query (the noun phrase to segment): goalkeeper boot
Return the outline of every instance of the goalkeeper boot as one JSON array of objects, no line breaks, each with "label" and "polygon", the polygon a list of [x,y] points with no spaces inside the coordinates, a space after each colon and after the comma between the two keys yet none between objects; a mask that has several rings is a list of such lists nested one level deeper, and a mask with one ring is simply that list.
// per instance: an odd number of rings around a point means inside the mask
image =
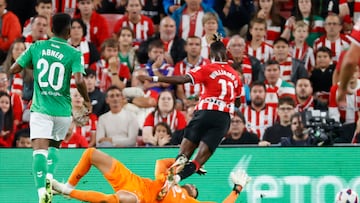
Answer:
[{"label": "goalkeeper boot", "polygon": [[171,168],[170,167],[169,172],[167,176],[167,181],[166,179],[165,183],[161,189],[157,196],[157,200],[159,201],[163,199],[166,195],[172,186],[176,185],[177,183],[174,178],[176,174],[175,172],[175,168]]},{"label": "goalkeeper boot", "polygon": [[180,154],[182,155],[179,155],[174,163],[170,166],[169,170],[172,169],[174,169],[174,173],[177,174],[182,171],[185,166],[185,165],[188,161],[188,159],[184,154]]},{"label": "goalkeeper boot", "polygon": [[58,182],[57,180],[53,179],[52,182],[52,189],[59,194],[65,195],[66,196],[70,194],[73,189],[73,188],[68,187],[66,184]]}]

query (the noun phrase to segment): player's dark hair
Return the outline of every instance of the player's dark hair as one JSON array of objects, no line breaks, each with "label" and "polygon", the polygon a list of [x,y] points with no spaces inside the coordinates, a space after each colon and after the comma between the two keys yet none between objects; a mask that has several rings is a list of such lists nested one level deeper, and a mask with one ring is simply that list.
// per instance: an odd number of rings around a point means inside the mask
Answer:
[{"label": "player's dark hair", "polygon": [[283,96],[285,97],[280,97],[278,102],[278,106],[285,104],[292,105],[290,106],[295,107],[295,105],[296,105],[294,100],[293,98],[288,96]]},{"label": "player's dark hair", "polygon": [[332,51],[327,47],[323,46],[319,48],[318,48],[316,52],[316,56],[317,54],[318,53],[320,52],[327,53],[331,59],[332,57]]},{"label": "player's dark hair", "polygon": [[83,37],[87,35],[87,28],[84,22],[81,18],[72,18],[71,21],[71,27],[75,21],[76,22],[79,23],[83,31]]},{"label": "player's dark hair", "polygon": [[36,6],[37,6],[41,3],[46,4],[52,4],[52,0],[37,0],[36,2]]},{"label": "player's dark hair", "polygon": [[66,37],[69,35],[71,24],[71,16],[65,13],[58,13],[54,15],[52,19],[52,29],[53,33],[57,36],[62,36]]},{"label": "player's dark hair", "polygon": [[216,42],[213,42],[210,46],[210,58],[216,61],[225,62],[228,60],[227,55],[227,51],[225,46],[221,40],[222,40],[221,34],[217,33],[215,35],[214,33],[213,40]]}]

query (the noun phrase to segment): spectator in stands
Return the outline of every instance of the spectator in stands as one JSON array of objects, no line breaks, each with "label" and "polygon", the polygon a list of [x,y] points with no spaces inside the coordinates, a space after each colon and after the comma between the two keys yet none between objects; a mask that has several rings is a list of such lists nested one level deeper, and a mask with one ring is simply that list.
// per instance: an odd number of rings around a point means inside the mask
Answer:
[{"label": "spectator in stands", "polygon": [[68,39],[68,43],[77,49],[82,53],[84,61],[84,66],[86,70],[91,64],[92,64],[96,62],[100,59],[100,55],[95,45],[91,42],[86,39],[87,32],[87,28],[84,22],[79,18],[73,18],[71,22],[70,38]]},{"label": "spectator in stands", "polygon": [[277,61],[280,65],[280,69],[281,73],[280,78],[288,82],[292,82],[294,85],[298,79],[301,78],[308,77],[308,74],[302,62],[296,59],[292,58],[289,52],[289,44],[287,40],[283,38],[278,38],[278,39],[274,41],[274,48],[273,53],[274,55],[272,59]]},{"label": "spectator in stands", "polygon": [[[185,2],[184,0],[175,0],[177,1],[171,0],[163,0],[162,2],[164,9],[166,15],[171,15],[172,13],[186,3]],[[216,0],[204,0],[202,1],[207,7],[212,8],[217,6],[214,6]]]},{"label": "spectator in stands", "polygon": [[296,21],[300,21],[301,20],[308,24],[309,26],[309,35],[306,40],[307,44],[311,46],[313,46],[314,41],[325,33],[324,26],[323,28],[324,20],[322,17],[315,15],[315,9],[313,5],[312,4],[312,0],[299,0],[295,6],[295,9],[294,16],[292,16],[286,21],[285,28],[281,36],[282,37],[288,40],[290,39],[291,35],[292,32]]},{"label": "spectator in stands", "polygon": [[312,72],[311,73],[310,80],[311,82],[313,87],[313,91],[317,99],[318,99],[324,103],[328,103],[329,99],[330,89],[332,85],[332,76],[334,72],[335,68],[335,64],[331,64],[332,62],[331,56],[332,52],[329,48],[325,47],[321,47],[317,49],[316,56],[316,65]]},{"label": "spectator in stands", "polygon": [[130,82],[131,76],[129,68],[125,64],[121,63],[121,62],[118,56],[119,52],[119,48],[118,41],[112,38],[108,38],[110,39],[105,40],[101,46],[101,59],[96,63],[94,63],[89,67],[95,71],[96,71],[97,80],[100,84],[99,85],[100,91],[105,92],[111,85],[115,85],[122,89],[128,85],[128,82]]},{"label": "spectator in stands", "polygon": [[89,148],[87,140],[78,132],[79,131],[74,130],[76,126],[74,122],[72,122],[64,139],[61,143],[60,146],[60,148]]},{"label": "spectator in stands", "polygon": [[159,94],[158,102],[157,106],[154,111],[149,114],[146,118],[144,124],[142,134],[144,142],[149,144],[156,145],[157,141],[156,137],[154,137],[153,130],[154,126],[160,122],[164,122],[169,125],[172,133],[182,130],[186,127],[186,120],[184,115],[179,111],[175,109],[175,104],[176,100],[174,95],[169,91],[164,91]]},{"label": "spectator in stands", "polygon": [[249,31],[251,36],[251,40],[247,43],[245,49],[245,53],[258,59],[261,63],[265,63],[266,61],[270,59],[273,52],[273,50],[272,46],[264,41],[266,34],[266,32],[267,24],[265,20],[261,18],[255,18],[250,21]]},{"label": "spectator in stands", "polygon": [[325,20],[324,26],[325,28],[326,34],[316,39],[313,46],[315,51],[319,48],[323,46],[327,47],[331,50],[332,54],[332,62],[336,65],[337,62],[342,51],[348,49],[350,45],[350,41],[345,34],[341,34],[342,26],[342,21],[339,16],[335,14],[330,14],[332,15],[327,16]]},{"label": "spectator in stands", "polygon": [[18,130],[15,135],[15,145],[13,145],[17,148],[31,148],[30,131],[29,127],[24,129]]},{"label": "spectator in stands", "polygon": [[281,140],[281,146],[288,147],[295,147],[312,146],[316,146],[315,141],[313,137],[308,135],[310,134],[306,130],[303,115],[304,114],[299,113],[295,113],[291,116],[290,123],[291,121],[291,126],[292,136],[288,137],[283,137]]},{"label": "spectator in stands", "polygon": [[[51,26],[50,28],[52,15],[53,13],[52,0],[37,0],[36,3],[35,10],[37,14],[38,15],[46,17],[48,28],[45,34],[50,37],[54,35],[53,34],[51,31]],[[34,16],[27,20],[24,25],[22,34],[25,38],[27,36],[31,33],[32,27],[32,23]]]},{"label": "spectator in stands", "polygon": [[[26,48],[24,42],[21,40],[16,40],[11,46],[9,50],[6,58],[4,62],[1,67],[1,70],[7,73],[12,65],[20,55],[24,52]],[[18,94],[21,97],[23,94],[23,76],[26,72],[30,72],[25,70],[21,73],[18,73],[13,75],[10,79],[10,88],[11,92]]]},{"label": "spectator in stands", "polygon": [[256,133],[259,139],[262,140],[265,129],[273,125],[275,121],[276,115],[276,109],[266,105],[265,101],[266,95],[266,85],[262,82],[256,81],[252,83],[251,88],[250,94],[251,100],[251,104],[241,110],[242,114],[245,116],[245,120],[247,124],[246,127],[248,131]]},{"label": "spectator in stands", "polygon": [[114,27],[114,34],[119,32],[122,26],[123,27],[130,27],[133,31],[135,34],[135,41],[134,45],[138,45],[143,41],[147,39],[152,36],[155,32],[154,28],[154,24],[152,20],[148,17],[142,14],[141,13],[142,8],[141,1],[139,0],[128,0],[126,6],[126,8],[127,14],[121,18],[117,21]]},{"label": "spectator in stands", "polygon": [[[81,136],[84,137],[88,145],[88,147],[94,147],[96,143],[96,128],[98,117],[93,113],[92,112],[89,116],[89,120],[86,124],[82,126],[74,122],[75,126],[73,126],[73,132],[76,133]],[[72,88],[70,91],[71,95],[71,99],[72,109],[73,112],[78,111],[83,107],[84,103],[84,99],[76,88]]]},{"label": "spectator in stands", "polygon": [[153,133],[154,137],[158,140],[157,141],[155,145],[149,144],[146,145],[148,146],[157,146],[161,147],[167,145],[171,145],[172,133],[170,128],[168,124],[164,122],[160,122],[154,126]]},{"label": "spectator in stands", "polygon": [[292,58],[299,60],[304,63],[304,66],[309,74],[311,72],[315,65],[315,60],[314,51],[312,47],[307,44],[306,39],[307,38],[309,33],[308,28],[309,26],[303,21],[297,21],[294,26],[293,33],[294,39],[290,44],[291,54]]},{"label": "spectator in stands", "polygon": [[[342,17],[348,16],[352,16],[354,20],[358,19],[360,16],[360,9],[359,5],[360,1],[358,0],[351,1],[349,0],[339,0],[339,16]],[[353,7],[350,11],[350,6],[353,1]]]},{"label": "spectator in stands", "polygon": [[339,83],[332,86],[330,91],[329,112],[329,116],[337,121],[341,121],[340,122],[345,124],[356,123],[359,119],[359,113],[358,109],[360,105],[360,83],[359,74],[359,70],[358,66],[356,71],[352,76],[347,86],[347,90],[345,98],[346,104],[346,108],[341,108],[338,104],[337,100],[336,99],[338,93]]},{"label": "spectator in stands", "polygon": [[11,45],[17,38],[21,36],[21,26],[18,18],[15,14],[10,11],[6,10],[7,4],[7,0],[0,0],[0,14],[1,18],[0,31],[0,64],[2,64],[5,59],[7,52],[9,49]]},{"label": "spectator in stands", "polygon": [[[205,13],[210,12],[216,13],[216,11],[206,5],[199,0],[185,0],[185,4],[175,11],[173,12],[172,17],[176,23],[177,33],[181,38],[186,39],[188,37],[193,35],[201,37],[203,36],[203,24],[200,23]],[[217,23],[218,21],[218,28],[217,32],[225,36],[225,31],[221,21],[218,17]]]},{"label": "spectator in stands", "polygon": [[4,116],[3,123],[4,123],[0,133],[0,147],[4,147],[11,148],[14,140],[14,136],[16,132],[17,128],[15,123],[14,120],[14,115],[13,110],[11,104],[11,98],[9,94],[5,92],[1,91],[0,92],[0,110],[3,112]]},{"label": "spectator in stands", "polygon": [[[214,38],[214,34],[216,34],[218,29],[218,22],[219,18],[217,14],[216,13],[208,12],[206,13],[205,13],[202,19],[203,28],[204,30],[204,34],[201,39],[202,40],[201,44],[202,48],[201,51],[201,55],[203,58],[210,59],[209,57],[210,55],[210,45],[214,42],[215,42]],[[227,38],[222,38],[222,41],[226,47],[226,43],[225,40],[227,40]]]},{"label": "spectator in stands", "polygon": [[98,117],[103,114],[109,110],[109,108],[105,101],[105,94],[102,92],[100,90],[97,86],[96,88],[96,72],[93,70],[89,68],[87,69],[85,69],[85,73],[84,78],[85,84],[91,101],[92,107],[92,113],[93,113]]},{"label": "spectator in stands", "polygon": [[284,29],[285,22],[286,22],[285,18],[280,15],[279,13],[279,9],[276,1],[272,0],[259,0],[259,7],[257,12],[256,15],[257,18],[261,18],[267,21],[267,25],[265,41],[265,42],[271,45],[272,45],[275,40],[279,38]]},{"label": "spectator in stands", "polygon": [[136,145],[136,141],[139,129],[138,123],[135,114],[122,108],[125,102],[122,93],[121,89],[116,86],[112,86],[107,89],[106,96],[106,101],[110,107],[110,111],[100,116],[97,127],[96,136],[96,147],[133,147]]},{"label": "spectator in stands", "polygon": [[154,31],[157,32],[158,30],[161,19],[165,16],[164,9],[161,3],[161,1],[155,0],[146,0],[148,1],[144,1],[144,4],[142,10],[142,14],[143,14],[151,18],[153,23],[154,23]]},{"label": "spectator in stands", "polygon": [[143,64],[147,63],[148,59],[148,48],[150,43],[155,40],[159,40],[159,39],[163,42],[165,50],[165,59],[168,63],[173,65],[182,60],[186,57],[186,53],[184,49],[185,44],[185,40],[180,37],[176,36],[176,25],[174,20],[171,17],[167,16],[161,20],[159,29],[159,33],[145,41],[141,43],[139,48],[137,51],[137,55],[139,63]]},{"label": "spectator in stands", "polygon": [[[186,41],[185,49],[187,53],[187,57],[183,60],[177,63],[174,70],[174,75],[184,75],[190,71],[190,70],[199,66],[209,64],[211,60],[204,58],[200,55],[201,51],[201,46],[202,42],[200,37],[190,36]],[[177,85],[176,90],[176,97],[182,100],[182,102],[185,106],[185,109],[189,105],[194,102],[194,98],[198,98],[201,91],[201,84],[193,84],[187,83],[183,84]]]},{"label": "spectator in stands", "polygon": [[80,12],[78,14],[74,15],[74,18],[81,18],[87,27],[88,31],[86,34],[87,34],[85,38],[91,42],[96,46],[99,51],[102,44],[110,35],[108,32],[108,24],[105,18],[99,14],[94,10],[95,4],[93,2],[97,0],[77,0],[77,6]]},{"label": "spectator in stands", "polygon": [[[77,15],[79,11],[80,10],[77,10],[78,7],[77,2],[82,1],[80,0],[75,1],[73,0],[51,0],[53,1],[54,13],[66,13],[70,15],[71,17]],[[92,3],[95,10],[101,6],[101,0],[92,0]]]},{"label": "spectator in stands", "polygon": [[221,143],[221,145],[228,145],[247,144],[258,144],[259,140],[258,136],[255,134],[246,130],[246,121],[244,116],[240,111],[236,110],[233,117],[232,117],[230,126],[228,134],[225,138]]},{"label": "spectator in stands", "polygon": [[259,74],[262,69],[261,62],[254,57],[246,54],[248,53],[244,53],[245,49],[245,40],[239,35],[233,35],[228,42],[227,47],[228,54],[229,60],[229,64],[239,64],[242,70],[243,83],[249,85],[254,81],[258,80]]},{"label": "spectator in stands", "polygon": [[46,34],[49,27],[47,20],[48,19],[44,16],[39,15],[32,17],[31,25],[31,29],[30,33],[26,36],[24,36],[24,39],[27,50],[30,46],[30,45],[39,40],[47,40],[48,38],[47,34]]},{"label": "spectator in stands", "polygon": [[327,105],[323,103],[313,97],[313,88],[311,84],[311,81],[307,78],[301,78],[296,81],[295,89],[296,97],[296,106],[295,111],[298,112],[302,112],[306,110],[310,110],[315,109],[327,111]]},{"label": "spectator in stands", "polygon": [[10,95],[11,99],[10,99],[13,112],[14,125],[16,126],[20,125],[22,121],[23,107],[23,103],[21,97],[17,94],[10,91],[9,90],[10,87],[8,75],[6,72],[0,71],[0,91],[5,92]]},{"label": "spectator in stands", "polygon": [[158,94],[156,91],[150,90],[145,89],[144,87],[148,85],[144,84],[144,83],[148,83],[150,82],[146,81],[143,83],[136,78],[140,75],[148,75],[148,72],[144,69],[138,69],[133,72],[131,83],[131,87],[124,88],[122,92],[124,97],[126,97],[127,102],[124,106],[124,109],[134,112],[136,115],[140,129],[142,129],[144,122],[145,119],[148,115],[157,105]]},{"label": "spectator in stands", "polygon": [[132,43],[134,39],[134,34],[131,28],[129,27],[122,27],[118,33],[117,32],[117,37],[119,45],[119,53],[118,55],[121,62],[121,63],[126,64],[132,74],[136,66],[138,66],[138,62],[136,56],[136,49],[137,48],[133,47]]},{"label": "spectator in stands", "polygon": [[281,140],[282,137],[290,137],[292,134],[291,128],[290,121],[291,116],[295,113],[295,101],[290,97],[283,97],[279,99],[279,101],[277,109],[278,121],[280,122],[276,122],[273,126],[268,127],[265,131],[262,141],[259,142],[259,146],[269,146],[272,144],[279,144]]},{"label": "spectator in stands", "polygon": [[266,97],[265,101],[266,105],[273,107],[275,109],[277,108],[279,99],[282,97],[290,97],[294,99],[295,101],[295,89],[293,85],[285,81],[280,78],[280,66],[278,62],[273,60],[270,60],[266,62],[265,67],[265,75],[266,93]]},{"label": "spectator in stands", "polygon": [[[149,60],[147,64],[146,63],[145,68],[147,71],[149,76],[172,76],[174,71],[174,68],[166,61],[163,43],[159,40],[154,40],[156,41],[152,41],[149,45],[148,52]],[[149,85],[145,88],[153,90],[158,92],[159,94],[161,91],[168,90],[173,90],[173,86],[167,83],[157,82],[152,82],[147,84]]]},{"label": "spectator in stands", "polygon": [[246,28],[251,19],[251,17],[255,11],[254,1],[242,0],[216,0],[213,8],[214,8],[223,23],[228,36],[232,36],[238,34],[240,34],[242,29]]}]

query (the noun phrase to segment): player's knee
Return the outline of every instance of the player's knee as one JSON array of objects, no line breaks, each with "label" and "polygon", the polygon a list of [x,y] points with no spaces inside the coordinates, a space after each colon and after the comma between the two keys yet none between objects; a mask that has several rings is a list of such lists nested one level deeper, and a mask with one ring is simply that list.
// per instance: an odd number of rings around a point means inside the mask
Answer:
[{"label": "player's knee", "polygon": [[127,191],[118,191],[116,194],[116,195],[118,198],[119,202],[124,203],[137,203],[139,202],[138,199],[135,194],[131,193]]}]

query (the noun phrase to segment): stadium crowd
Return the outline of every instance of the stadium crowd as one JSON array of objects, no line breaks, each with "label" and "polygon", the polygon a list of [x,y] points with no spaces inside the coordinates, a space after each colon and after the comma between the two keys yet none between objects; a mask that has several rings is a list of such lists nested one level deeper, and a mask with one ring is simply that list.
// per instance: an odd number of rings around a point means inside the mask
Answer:
[{"label": "stadium crowd", "polygon": [[[82,52],[85,69],[84,78],[93,109],[88,123],[83,126],[73,123],[61,145],[62,148],[89,147],[145,147],[176,145],[181,143],[184,128],[191,119],[202,88],[199,84],[172,85],[160,82],[142,82],[137,79],[138,75],[160,76],[184,75],[192,69],[212,62],[209,53],[214,34],[221,33],[228,52],[228,62],[238,73],[242,80],[242,93],[235,103],[237,110],[232,118],[229,133],[225,135],[222,144],[256,144],[266,146],[287,142],[287,146],[306,137],[297,137],[299,113],[314,109],[326,111],[330,118],[343,124],[344,130],[335,142],[355,143],[359,140],[351,138],[360,132],[360,80],[357,72],[349,83],[346,98],[347,108],[338,108],[336,98],[342,59],[351,42],[350,34],[355,21],[360,13],[360,0],[327,0],[323,1],[301,0],[173,0],[30,0],[25,5],[14,0],[0,0],[0,110],[1,122],[0,147],[30,147],[29,124],[29,110],[32,102],[33,80],[32,72],[29,68],[15,75],[9,75],[8,71],[12,63],[37,40],[46,40],[54,36],[50,28],[52,15],[57,12],[64,12],[73,16],[68,43]],[[84,101],[77,89],[72,87],[71,94],[73,110],[81,107]],[[293,145],[310,145],[309,139]]]}]

